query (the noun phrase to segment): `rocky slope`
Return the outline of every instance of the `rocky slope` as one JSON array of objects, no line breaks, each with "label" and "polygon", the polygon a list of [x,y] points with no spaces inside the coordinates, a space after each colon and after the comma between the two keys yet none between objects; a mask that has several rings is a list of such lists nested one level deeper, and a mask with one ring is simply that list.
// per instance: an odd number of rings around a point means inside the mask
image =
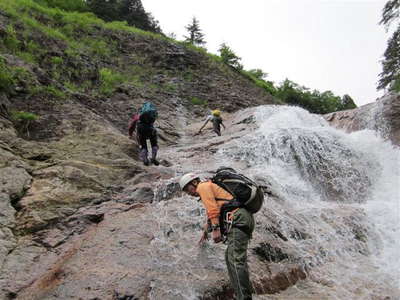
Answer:
[{"label": "rocky slope", "polygon": [[[12,149],[2,148],[4,171],[9,177],[2,181],[4,213],[0,219],[3,225],[1,241],[2,269],[0,279],[1,297],[7,299],[233,299],[224,263],[224,245],[207,244],[201,248],[197,244],[204,219],[204,212],[200,203],[180,193],[176,182],[180,175],[190,170],[202,170],[205,174],[224,163],[224,150],[239,147],[244,135],[249,135],[256,130],[255,111],[248,109],[231,115],[225,114],[227,128],[222,137],[216,137],[209,129],[202,136],[192,137],[202,122],[183,121],[179,143],[171,146],[164,145],[159,152],[164,166],[144,168],[130,158],[126,158],[119,147],[125,143],[126,137],[116,134],[104,140],[96,134],[84,139],[84,143],[68,149],[77,149],[71,156],[35,160],[22,158],[14,154]],[[362,299],[394,299],[398,292],[393,288],[383,287],[375,281],[376,276],[348,276],[348,268],[336,269],[351,257],[356,264],[351,267],[352,274],[371,274],[376,272],[370,258],[374,250],[369,239],[377,235],[376,229],[368,224],[366,213],[347,198],[347,203],[327,199],[325,205],[318,207],[304,202],[294,203],[282,196],[275,175],[254,177],[265,188],[266,204],[257,217],[257,225],[249,250],[249,262],[252,280],[257,293],[256,299],[320,299],[327,296],[334,300],[340,289],[350,289]],[[79,160],[79,156],[90,155],[82,148],[93,141],[101,140],[104,146],[89,149],[97,155],[97,160],[90,156],[87,161]],[[249,172],[249,158],[239,158],[229,162],[232,167]],[[346,281],[342,283],[335,282],[328,276],[333,273]],[[56,153],[56,146],[65,147],[66,140],[62,139],[52,144]],[[349,158],[349,150],[343,151],[339,148],[345,160]],[[22,144],[28,149],[38,143]],[[108,157],[110,152],[121,155]],[[110,180],[111,186],[101,180]],[[286,137],[285,142],[295,143]]]},{"label": "rocky slope", "polygon": [[[231,292],[222,261],[223,247],[200,249],[192,243],[197,240],[201,226],[200,205],[191,203],[184,197],[169,203],[169,199],[177,196],[176,175],[193,168],[200,169],[204,164],[217,165],[211,155],[223,143],[241,136],[248,126],[249,115],[234,118],[226,124],[229,129],[222,138],[211,138],[210,132],[196,144],[190,135],[200,123],[192,125],[185,123],[188,130],[179,145],[166,148],[162,146],[161,155],[165,166],[144,168],[124,152],[131,146],[128,139],[111,127],[105,129],[94,122],[89,125],[96,129],[96,133],[69,135],[53,143],[41,143],[23,140],[17,137],[10,123],[3,122],[2,134],[2,205],[1,268],[0,284],[2,299],[122,299],[185,299],[191,295],[179,295],[179,286],[183,283],[193,285],[197,295],[204,299],[230,299]],[[258,240],[259,254],[250,257],[258,278],[256,282],[258,293],[273,293],[287,288],[306,276],[302,266],[292,263],[281,265],[277,263],[288,255],[277,250],[270,253],[270,243],[261,237],[265,245]],[[185,256],[176,261],[175,248],[187,248]],[[165,219],[164,214],[173,214],[172,219]],[[179,210],[184,211],[183,215],[179,216]]]},{"label": "rocky slope", "polygon": [[[19,4],[13,1],[2,1],[0,8],[0,35],[5,43],[1,46],[0,62],[7,77],[0,96],[1,112],[1,160],[4,190],[11,196],[12,206],[9,211],[18,210],[18,215],[24,217],[22,222],[17,220],[17,231],[23,233],[33,232],[69,215],[75,210],[108,193],[115,186],[145,171],[137,160],[137,145],[126,137],[128,119],[145,100],[151,100],[158,106],[160,116],[158,122],[160,141],[162,146],[175,144],[185,128],[184,120],[203,117],[209,109],[219,108],[225,111],[232,111],[248,106],[273,102],[272,97],[235,71],[213,59],[203,52],[160,37],[123,27],[111,28],[94,17],[42,8],[30,0]],[[18,112],[35,114],[38,118],[33,121],[16,116]],[[14,174],[21,176],[21,180],[15,180]],[[165,160],[164,165],[172,164]]]},{"label": "rocky slope", "polygon": [[[181,195],[175,182],[182,173],[194,169],[206,171],[221,164],[221,158],[214,155],[225,145],[255,130],[254,110],[237,111],[250,106],[274,103],[272,97],[233,70],[203,52],[167,39],[102,23],[91,17],[41,9],[28,0],[21,2],[4,0],[0,4],[0,36],[4,42],[0,47],[0,67],[8,76],[1,86],[0,105],[0,299],[231,299],[232,294],[223,262],[224,245],[199,248],[195,243],[199,236],[203,215],[200,204]],[[319,291],[331,289],[332,283],[319,276],[318,265],[329,271],[330,265],[321,263],[320,258],[328,255],[318,241],[318,235],[303,223],[310,216],[292,213],[291,205],[275,192],[267,189],[268,201],[275,211],[266,209],[261,213],[249,254],[252,277],[259,297],[268,299],[272,293],[277,293],[273,299],[295,299],[298,294],[289,288],[299,282],[318,296]],[[159,109],[160,167],[145,167],[137,160],[137,144],[125,135],[130,114],[146,100],[152,100]],[[369,253],[363,236],[374,228],[359,227],[359,220],[365,220],[364,212],[349,206],[337,213],[338,223],[330,217],[335,211],[329,207],[322,208],[321,216],[334,231],[349,233],[352,238],[342,244],[344,250],[355,245],[357,250],[351,254],[361,259]],[[208,132],[203,136],[192,137],[206,111],[216,108],[223,110],[228,130],[219,138]],[[14,116],[19,111],[34,113],[40,118],[31,121]],[[248,167],[245,161],[238,159],[233,165],[241,170]],[[290,240],[305,244],[305,252],[299,252]],[[274,178],[256,178],[267,187]],[[379,288],[372,283],[374,295],[379,294]],[[283,217],[291,220],[289,225],[281,223]]]},{"label": "rocky slope", "polygon": [[343,129],[347,132],[352,132],[367,129],[377,131],[383,138],[391,140],[394,145],[400,146],[400,93],[385,96],[374,102],[355,109],[331,113],[324,116],[326,120],[330,122],[334,127]]},{"label": "rocky slope", "polygon": [[[0,299],[31,298],[43,299],[42,294],[53,290],[62,274],[63,265],[78,253],[89,235],[101,239],[103,234],[95,233],[97,227],[106,219],[115,217],[130,226],[124,230],[137,226],[130,219],[151,218],[148,207],[139,203],[152,202],[155,194],[163,199],[165,191],[158,193],[153,182],[174,177],[176,173],[176,161],[162,155],[162,167],[157,169],[145,168],[138,160],[136,142],[127,138],[127,125],[130,115],[145,101],[151,100],[158,106],[160,116],[157,124],[162,152],[167,146],[172,147],[182,140],[189,121],[203,116],[211,109],[219,108],[225,112],[234,111],[244,107],[274,102],[273,98],[234,70],[202,51],[173,41],[118,25],[113,27],[92,17],[43,8],[30,1],[1,1],[0,7],[0,68],[2,72],[0,83],[0,225]],[[119,258],[122,243],[116,237],[117,248],[111,250],[111,257]],[[16,116],[21,112],[35,114],[38,118],[34,120]],[[144,265],[145,261],[131,260],[132,252],[127,252],[126,260]],[[105,248],[110,241],[109,228],[104,231]],[[106,287],[102,296],[121,291]],[[149,238],[139,239],[137,244],[147,245]],[[78,294],[87,299],[87,293],[82,289]],[[126,268],[134,272],[134,268],[127,263]],[[149,280],[143,286],[148,291]],[[131,232],[125,236],[128,241],[131,236]],[[106,264],[108,260],[97,258]],[[116,228],[125,226],[114,224]],[[59,296],[66,299],[71,296]]]}]

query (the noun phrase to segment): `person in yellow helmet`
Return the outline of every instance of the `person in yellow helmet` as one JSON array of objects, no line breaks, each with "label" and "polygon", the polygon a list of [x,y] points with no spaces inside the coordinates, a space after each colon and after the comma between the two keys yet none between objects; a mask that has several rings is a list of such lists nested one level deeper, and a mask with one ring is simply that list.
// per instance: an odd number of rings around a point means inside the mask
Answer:
[{"label": "person in yellow helmet", "polygon": [[224,125],[221,117],[221,113],[220,111],[216,109],[211,112],[211,115],[208,116],[205,122],[198,132],[197,134],[200,134],[202,129],[204,128],[209,121],[211,121],[213,125],[213,131],[219,136],[221,136],[221,124],[225,130],[226,129]]}]

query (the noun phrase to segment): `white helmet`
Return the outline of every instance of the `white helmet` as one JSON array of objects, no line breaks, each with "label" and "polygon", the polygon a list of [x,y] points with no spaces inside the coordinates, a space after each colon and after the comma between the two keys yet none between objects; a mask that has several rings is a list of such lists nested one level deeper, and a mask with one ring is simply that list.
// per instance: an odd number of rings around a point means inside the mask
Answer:
[{"label": "white helmet", "polygon": [[188,173],[184,175],[180,178],[179,185],[183,191],[187,184],[188,184],[192,181],[196,179],[199,179],[199,176],[196,174],[192,173]]}]

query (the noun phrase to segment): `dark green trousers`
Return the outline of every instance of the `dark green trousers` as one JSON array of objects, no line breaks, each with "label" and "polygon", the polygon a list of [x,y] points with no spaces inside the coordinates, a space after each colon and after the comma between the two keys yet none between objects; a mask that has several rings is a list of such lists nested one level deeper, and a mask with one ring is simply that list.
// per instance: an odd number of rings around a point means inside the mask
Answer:
[{"label": "dark green trousers", "polygon": [[235,300],[245,300],[252,299],[252,294],[253,290],[249,276],[247,261],[247,249],[254,227],[254,220],[253,215],[244,208],[240,208],[234,215],[232,227],[228,233],[227,238],[227,244],[228,246],[225,253],[225,258],[230,279],[230,280],[235,292]]}]

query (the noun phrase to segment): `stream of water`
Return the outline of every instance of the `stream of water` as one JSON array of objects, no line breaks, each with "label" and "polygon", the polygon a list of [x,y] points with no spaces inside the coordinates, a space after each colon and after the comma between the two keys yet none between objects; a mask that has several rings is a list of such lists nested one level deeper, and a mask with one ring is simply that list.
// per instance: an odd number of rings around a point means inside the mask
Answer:
[{"label": "stream of water", "polygon": [[[222,145],[214,156],[219,165],[205,165],[202,171],[215,169],[220,165],[244,166],[243,172],[267,187],[276,198],[267,201],[262,210],[256,216],[258,224],[254,236],[255,243],[264,239],[266,226],[272,224],[277,227],[287,246],[296,249],[294,260],[310,273],[310,277],[319,277],[329,291],[329,299],[385,299],[386,295],[394,299],[399,296],[400,278],[400,150],[384,140],[374,131],[366,130],[350,134],[332,128],[322,117],[311,114],[300,108],[277,106],[262,106],[257,109],[255,116],[258,129]],[[162,257],[166,251],[171,258],[163,267],[182,270],[182,285],[174,287],[172,293],[184,299],[197,299],[199,293],[193,285],[193,278],[203,280],[212,276],[213,268],[217,272],[224,269],[222,246],[212,246],[200,253],[195,241],[199,236],[189,229],[199,230],[205,216],[201,204],[194,201],[189,203],[186,196],[171,201],[158,203],[154,218],[158,219],[160,229],[154,241],[154,257]],[[204,265],[213,266],[205,271]]]}]

